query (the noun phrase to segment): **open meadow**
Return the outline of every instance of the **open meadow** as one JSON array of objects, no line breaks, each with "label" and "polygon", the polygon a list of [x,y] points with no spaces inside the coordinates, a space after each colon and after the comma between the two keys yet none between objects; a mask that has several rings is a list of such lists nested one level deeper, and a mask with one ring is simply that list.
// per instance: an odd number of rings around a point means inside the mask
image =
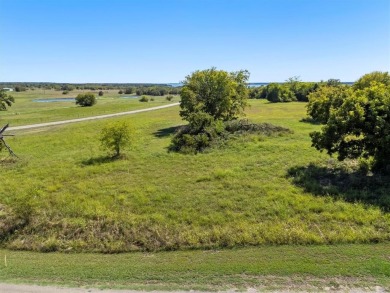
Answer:
[{"label": "open meadow", "polygon": [[[294,278],[296,284],[297,276],[315,277],[312,281],[317,284],[316,277],[347,278],[340,282],[333,280],[334,284],[354,283],[354,277],[370,285],[379,283],[388,287],[390,247],[389,180],[385,177],[359,177],[353,172],[354,163],[340,164],[312,148],[308,134],[321,126],[299,121],[305,117],[305,103],[272,103],[262,100],[250,100],[250,107],[246,110],[247,118],[255,122],[266,122],[289,128],[293,133],[273,136],[250,135],[238,136],[221,146],[196,155],[184,155],[167,150],[176,127],[184,124],[179,115],[179,107],[175,107],[118,118],[13,132],[17,136],[6,139],[20,158],[14,161],[7,158],[1,161],[0,211],[2,239],[2,254],[7,255],[9,264],[0,274],[1,279],[7,281],[154,289],[193,288],[216,290],[234,286],[241,288],[261,282],[272,285],[279,276],[285,276],[278,282],[284,286]],[[99,132],[109,121],[128,121],[134,130],[133,144],[121,159],[111,160],[99,146]],[[54,109],[51,116],[39,118],[40,113],[51,112],[50,107],[28,117],[27,99],[18,106],[18,101],[8,111],[1,113],[1,121],[5,121],[12,110],[20,106],[21,123],[45,122],[54,119],[74,118],[78,109],[74,106]],[[205,260],[204,266],[192,268],[185,278],[175,278],[184,271],[183,262],[174,259],[202,257],[203,253],[192,249],[216,249],[235,248],[216,255],[221,259]],[[122,256],[102,256],[91,254],[41,254],[16,252],[11,250],[117,253],[135,251],[149,252],[145,254],[122,255],[137,266],[119,265]],[[113,112],[167,102],[160,100],[147,103],[136,102],[112,104]],[[88,266],[100,261],[111,263],[106,271],[92,270],[90,276],[85,275]],[[334,269],[314,265],[323,252],[323,264],[335,262],[340,257],[343,261]],[[108,281],[122,269],[133,277],[113,283]],[[100,99],[96,107],[80,109],[88,116],[97,114]],[[81,260],[78,265],[74,259],[65,267],[56,267],[62,262],[57,259],[73,258]],[[156,267],[145,260],[155,255],[160,267]],[[151,254],[151,252],[190,249],[186,251]],[[288,266],[284,266],[286,254],[293,258]],[[82,271],[83,278],[78,281],[74,274]],[[376,251],[368,260],[361,262],[371,251]],[[171,267],[165,271],[167,260],[172,260]],[[272,256],[263,264],[264,253]],[[65,276],[58,276],[56,270],[65,271]],[[274,277],[259,280],[258,275]],[[277,263],[273,270],[263,269]],[[99,112],[107,114],[108,110],[102,107]],[[308,258],[301,259],[302,254],[308,253]],[[148,274],[140,274],[145,270],[153,270]]]},{"label": "open meadow", "polygon": [[[2,244],[7,248],[43,251],[87,251],[118,252],[142,250],[171,250],[189,248],[214,248],[269,244],[316,244],[380,242],[390,240],[390,222],[388,189],[389,182],[383,179],[383,183],[371,189],[363,188],[352,179],[348,190],[333,182],[331,170],[336,167],[325,154],[321,154],[311,147],[308,133],[319,126],[299,121],[305,116],[305,103],[272,104],[261,100],[253,100],[246,116],[254,122],[268,122],[291,129],[294,133],[268,137],[252,135],[240,136],[221,147],[196,155],[185,155],[166,151],[175,127],[182,124],[177,107],[120,118],[129,122],[135,130],[132,149],[126,151],[126,159],[110,160],[99,144],[99,133],[108,120],[86,122],[78,124],[16,132],[16,136],[8,139],[9,143],[21,158],[14,163],[2,162],[0,195],[3,221],[9,234]],[[93,107],[85,110],[94,111]]]},{"label": "open meadow", "polygon": [[[6,111],[0,113],[0,121],[4,123],[10,123],[11,126],[57,121],[99,115],[135,110],[150,107],[171,103],[163,97],[153,97],[155,101],[150,101],[146,103],[139,102],[139,98],[134,94],[118,94],[118,90],[105,90],[103,96],[98,96],[98,91],[82,90],[74,90],[65,95],[61,91],[55,90],[34,89],[22,92],[11,92],[10,94],[15,98],[16,102]],[[87,93],[88,92],[93,92],[97,98],[97,103],[93,108],[85,107],[80,107],[75,104],[74,98],[79,94]],[[47,102],[54,99],[64,99],[61,101]],[[178,98],[174,98],[173,101],[178,101]]]}]

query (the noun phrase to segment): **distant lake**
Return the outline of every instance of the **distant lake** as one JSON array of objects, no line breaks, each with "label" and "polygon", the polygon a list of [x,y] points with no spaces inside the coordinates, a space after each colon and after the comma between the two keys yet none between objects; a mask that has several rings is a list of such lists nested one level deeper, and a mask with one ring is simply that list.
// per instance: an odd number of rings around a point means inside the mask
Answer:
[{"label": "distant lake", "polygon": [[75,98],[46,98],[44,99],[34,99],[33,102],[49,103],[52,102],[75,102]]},{"label": "distant lake", "polygon": [[[248,87],[256,87],[268,85],[270,83],[262,82],[257,82],[255,83],[248,83]],[[183,83],[168,83],[167,85],[174,87],[179,87],[183,86]]]},{"label": "distant lake", "polygon": [[[252,82],[247,84],[250,88],[254,87],[265,86],[271,83],[272,82]],[[165,84],[174,87],[179,87],[183,86],[183,83],[169,83]],[[343,84],[351,85],[354,83],[352,82],[340,82]],[[274,82],[277,83],[282,84],[286,82]]]}]

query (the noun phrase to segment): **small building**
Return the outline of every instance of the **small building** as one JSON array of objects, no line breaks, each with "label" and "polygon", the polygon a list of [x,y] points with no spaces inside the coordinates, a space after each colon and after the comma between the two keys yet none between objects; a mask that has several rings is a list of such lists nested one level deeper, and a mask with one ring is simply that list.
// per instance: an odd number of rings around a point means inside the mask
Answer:
[{"label": "small building", "polygon": [[4,88],[1,90],[6,91],[10,91],[11,92],[15,90],[12,88]]}]

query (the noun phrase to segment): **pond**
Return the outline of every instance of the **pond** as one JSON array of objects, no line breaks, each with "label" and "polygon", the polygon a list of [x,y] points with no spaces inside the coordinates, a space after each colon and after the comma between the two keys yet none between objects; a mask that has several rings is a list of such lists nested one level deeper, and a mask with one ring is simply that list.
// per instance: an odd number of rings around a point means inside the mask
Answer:
[{"label": "pond", "polygon": [[132,96],[124,96],[120,98],[128,99],[132,99],[135,98],[133,99],[140,98],[140,96],[139,96],[136,95]]},{"label": "pond", "polygon": [[33,102],[40,102],[44,103],[55,102],[75,102],[75,98],[46,98],[42,99],[34,99]]}]

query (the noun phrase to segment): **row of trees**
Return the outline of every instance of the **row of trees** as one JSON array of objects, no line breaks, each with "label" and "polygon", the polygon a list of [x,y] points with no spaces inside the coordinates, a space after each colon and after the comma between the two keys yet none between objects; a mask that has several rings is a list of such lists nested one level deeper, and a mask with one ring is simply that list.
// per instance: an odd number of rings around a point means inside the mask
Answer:
[{"label": "row of trees", "polygon": [[319,88],[325,86],[342,86],[340,80],[336,79],[330,79],[325,82],[304,82],[300,81],[299,77],[295,76],[290,78],[284,83],[271,83],[265,86],[256,87],[250,89],[249,98],[254,99],[266,99],[271,102],[287,102],[298,101],[307,102],[309,94],[316,91]]},{"label": "row of trees", "polygon": [[158,86],[155,86],[151,87],[137,87],[135,91],[138,96],[144,95],[157,96],[172,95],[176,95],[180,93],[180,88],[176,87]]}]

